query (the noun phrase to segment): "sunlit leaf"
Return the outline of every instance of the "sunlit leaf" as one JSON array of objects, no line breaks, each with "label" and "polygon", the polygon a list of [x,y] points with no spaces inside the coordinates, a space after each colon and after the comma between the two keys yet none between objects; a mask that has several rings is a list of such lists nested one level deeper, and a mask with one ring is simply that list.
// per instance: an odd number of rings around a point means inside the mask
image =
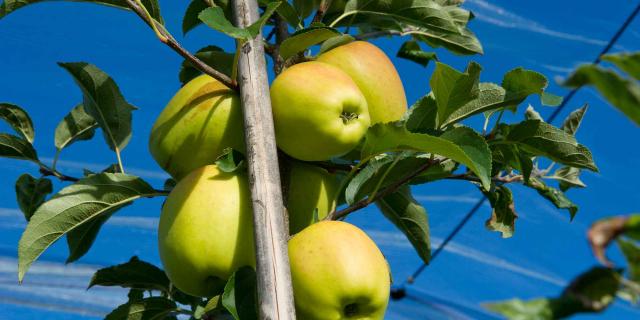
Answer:
[{"label": "sunlit leaf", "polygon": [[300,52],[302,52],[312,46],[334,37],[341,35],[341,33],[335,29],[327,27],[311,27],[299,31],[293,34],[288,38],[284,40],[280,46],[279,52],[281,57],[285,60]]},{"label": "sunlit leaf", "polygon": [[61,150],[66,147],[77,141],[88,140],[92,138],[98,125],[94,118],[87,114],[82,103],[72,109],[57,126],[54,135],[54,142],[57,149]]},{"label": "sunlit leaf", "polygon": [[7,103],[0,103],[0,119],[6,122],[19,134],[30,143],[33,143],[35,133],[34,132],[33,124],[31,119],[26,111],[19,107],[19,106]]},{"label": "sunlit leaf", "polygon": [[105,317],[105,320],[146,320],[169,319],[177,319],[169,314],[177,310],[176,303],[164,297],[148,297],[140,300],[130,301],[120,306],[115,309]]}]

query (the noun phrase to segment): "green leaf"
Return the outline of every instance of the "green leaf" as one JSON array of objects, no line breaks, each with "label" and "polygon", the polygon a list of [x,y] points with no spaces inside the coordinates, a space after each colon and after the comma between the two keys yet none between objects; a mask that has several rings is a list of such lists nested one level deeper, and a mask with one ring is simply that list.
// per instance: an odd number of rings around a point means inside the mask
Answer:
[{"label": "green leaf", "polygon": [[584,106],[578,109],[571,112],[564,121],[561,127],[561,129],[568,133],[568,134],[575,135],[579,128],[585,114],[588,108],[586,103]]},{"label": "green leaf", "polygon": [[560,189],[564,192],[570,188],[574,187],[583,188],[587,186],[580,180],[580,176],[581,170],[573,167],[564,166],[556,170],[552,176],[544,177],[546,178],[558,180]]},{"label": "green leaf", "polygon": [[402,45],[397,53],[397,57],[409,60],[419,64],[423,66],[423,67],[427,67],[431,60],[439,60],[434,52],[429,52],[423,51],[417,41],[409,40],[411,41],[407,41]]},{"label": "green leaf", "polygon": [[84,99],[84,108],[87,114],[94,118],[102,130],[104,135],[105,140],[110,148],[115,151],[123,150],[131,137],[131,129],[132,111],[135,107],[126,102],[114,80],[108,75],[94,65],[82,62],[75,63],[58,63],[61,67],[68,71],[82,90]]},{"label": "green leaf", "polygon": [[474,54],[483,52],[482,47],[476,37],[466,26],[473,15],[468,11],[458,7],[460,5],[443,5],[431,0],[410,0],[405,1],[389,0],[349,0],[345,6],[344,12],[340,17],[333,21],[331,26],[345,26],[349,25],[360,26],[369,31],[391,30],[400,32],[404,35],[410,35],[434,47],[442,46],[455,53],[462,54]]},{"label": "green leaf", "polygon": [[504,77],[502,82],[502,86],[506,91],[506,100],[513,101],[513,105],[519,104],[523,101],[530,95],[537,94],[541,96],[541,101],[543,105],[555,106],[561,103],[562,99],[553,95],[545,94],[545,90],[548,85],[548,81],[546,77],[540,73],[522,68],[517,68],[508,72]]},{"label": "green leaf", "polygon": [[606,100],[638,125],[640,125],[640,108],[637,107],[640,105],[640,84],[636,81],[624,78],[611,69],[605,69],[596,65],[582,65],[574,73],[570,75],[563,85],[575,88],[588,85],[593,86],[597,89]]},{"label": "green leaf", "polygon": [[219,7],[210,7],[201,12],[198,16],[200,20],[213,29],[221,32],[231,37],[247,41],[256,37],[266,23],[269,17],[273,14],[280,4],[280,2],[270,2],[261,17],[254,23],[246,28],[240,28],[233,25],[225,16],[224,10]]},{"label": "green leaf", "polygon": [[640,241],[640,214],[630,214],[628,217],[624,227],[624,234],[629,237],[637,241]]},{"label": "green leaf", "polygon": [[23,279],[30,265],[52,244],[65,234],[94,219],[106,214],[110,214],[137,199],[144,197],[152,197],[162,195],[154,190],[151,186],[138,177],[120,173],[101,173],[86,177],[71,185],[64,188],[57,194],[38,208],[34,214],[21,237],[18,248],[19,262],[19,282]]},{"label": "green leaf", "polygon": [[538,193],[551,202],[559,209],[568,209],[572,221],[578,210],[578,206],[568,199],[564,193],[554,188],[548,186],[540,180],[532,177],[526,185],[536,190]]},{"label": "green leaf", "polygon": [[72,109],[57,126],[54,135],[54,142],[56,147],[59,151],[77,141],[88,140],[92,138],[98,125],[94,118],[89,115],[85,110],[83,105],[81,104]]},{"label": "green leaf", "polygon": [[47,178],[35,178],[30,175],[25,173],[20,176],[17,180],[15,186],[17,202],[27,221],[29,221],[36,210],[44,201],[46,196],[54,190],[51,181]]},{"label": "green leaf", "polygon": [[[90,249],[94,242],[103,224],[111,217],[111,213],[106,213],[85,223],[70,231],[66,234],[67,244],[69,251],[69,255],[65,263],[71,263],[76,261],[86,254]],[[115,212],[123,207],[118,207]]]},{"label": "green leaf", "polygon": [[256,300],[257,291],[256,290],[256,275],[254,270],[250,267],[240,267],[230,278],[225,286],[223,295],[222,296],[222,304],[233,316],[237,320],[244,320],[257,319]]},{"label": "green leaf", "polygon": [[435,98],[438,111],[438,123],[442,123],[453,113],[458,109],[479,96],[478,90],[479,78],[481,66],[474,62],[470,62],[463,74],[445,64],[437,62],[435,70],[429,82]]},{"label": "green leaf", "polygon": [[566,132],[547,123],[537,120],[527,120],[517,124],[508,126],[503,124],[500,130],[508,132],[504,138],[500,140],[496,140],[496,143],[513,143],[517,144],[524,150],[535,156],[544,156],[556,162],[578,168],[588,169],[597,173],[598,169],[594,162],[590,151],[584,146],[578,143],[574,137]]},{"label": "green leaf", "polygon": [[555,319],[554,316],[553,306],[555,301],[552,299],[539,298],[526,301],[518,299],[513,299],[500,302],[484,304],[484,307],[491,311],[502,315],[506,318],[512,320],[550,320]]},{"label": "green leaf", "polygon": [[489,200],[493,210],[490,218],[486,221],[485,226],[490,230],[500,232],[503,238],[508,238],[512,237],[515,230],[515,221],[518,217],[517,212],[516,214],[512,193],[510,189],[503,185],[502,186],[498,186],[490,192],[483,192]]},{"label": "green leaf", "polygon": [[262,6],[267,6],[273,2],[281,2],[279,6],[277,7],[276,11],[278,15],[294,28],[302,28],[302,22],[296,10],[288,1],[276,0],[260,0],[259,3]]},{"label": "green leaf", "polygon": [[313,10],[317,8],[320,2],[320,0],[293,0],[293,6],[298,13],[301,18],[303,20],[309,16],[313,11]]},{"label": "green leaf", "polygon": [[602,56],[602,60],[611,62],[617,67],[623,71],[627,73],[637,80],[640,80],[640,52],[635,52],[631,53],[621,52],[623,53],[610,54]]},{"label": "green leaf", "polygon": [[0,133],[0,157],[12,158],[16,159],[29,160],[39,164],[38,159],[36,151],[31,144],[27,141],[19,137],[10,134]]},{"label": "green leaf", "polygon": [[432,94],[429,94],[419,99],[415,104],[413,104],[407,113],[403,116],[407,130],[417,133],[429,133],[436,129],[437,125],[437,108],[436,101]]},{"label": "green leaf", "polygon": [[[225,52],[220,48],[216,46],[208,46],[199,50],[195,54],[195,56],[208,65],[217,70],[231,77],[234,60],[234,54]],[[191,80],[202,74],[202,72],[193,66],[190,61],[185,59],[180,67],[179,79],[182,85],[184,85]]]},{"label": "green leaf", "polygon": [[640,247],[634,242],[626,239],[618,238],[617,243],[625,258],[627,262],[627,267],[630,279],[637,282],[640,281]]},{"label": "green leaf", "polygon": [[184,35],[185,35],[203,22],[197,17],[202,11],[210,7],[207,2],[210,1],[216,6],[222,8],[224,14],[227,19],[232,19],[232,9],[230,5],[229,0],[191,0],[191,1],[184,15],[182,23],[182,31]]},{"label": "green leaf", "polygon": [[169,314],[174,313],[177,309],[176,303],[164,297],[149,297],[141,300],[131,301],[119,306],[106,316],[104,320],[147,320],[170,319],[177,319]]},{"label": "green leaf", "polygon": [[7,103],[0,103],[0,119],[5,121],[19,134],[30,143],[33,143],[35,133],[34,132],[33,124],[31,119],[26,111],[19,107],[19,106]]},{"label": "green leaf", "polygon": [[484,188],[488,190],[490,186],[491,160],[491,153],[484,139],[471,129],[462,127],[448,131],[439,137],[426,134],[412,133],[399,123],[387,123],[385,124],[376,124],[368,130],[362,150],[362,158],[386,152],[405,150],[410,150],[440,155],[449,158],[466,166],[478,176]]},{"label": "green leaf", "polygon": [[198,305],[195,310],[194,313],[194,318],[196,319],[200,319],[205,315],[208,313],[213,311],[219,308],[221,304],[221,296],[217,295],[208,300],[205,306]]},{"label": "green leaf", "polygon": [[[0,19],[4,18],[7,15],[19,9],[32,4],[48,1],[50,0],[5,0],[0,6]],[[129,6],[125,0],[70,0],[70,1],[94,3],[129,10]],[[159,22],[164,23],[160,12],[160,8],[157,0],[142,0],[142,3],[149,12],[152,17]]]},{"label": "green leaf", "polygon": [[128,262],[98,270],[93,276],[88,287],[99,286],[117,286],[125,288],[132,288],[146,290],[158,290],[167,293],[169,292],[170,282],[164,271],[149,263],[141,260],[134,255]]},{"label": "green leaf", "polygon": [[220,170],[224,172],[234,172],[238,170],[246,168],[245,157],[242,153],[231,148],[225,148],[220,156],[216,159],[215,163]]},{"label": "green leaf", "polygon": [[[530,176],[533,169],[533,162],[530,154],[522,150],[516,145],[510,145],[500,144],[498,145],[491,145],[492,154],[492,158],[494,162],[505,165],[520,172],[523,176],[525,183],[529,181]],[[494,172],[499,171],[495,165],[493,169]]]},{"label": "green leaf", "polygon": [[298,53],[306,50],[310,47],[329,39],[341,35],[342,33],[335,29],[327,27],[311,27],[296,32],[282,42],[279,51],[281,57],[286,60]]},{"label": "green leaf", "polygon": [[492,83],[479,83],[478,88],[477,97],[460,107],[449,115],[446,119],[442,121],[441,126],[444,127],[461,121],[471,116],[481,113],[506,107],[513,104],[515,102],[507,100],[506,92],[504,88]]},{"label": "green leaf", "polygon": [[335,48],[349,43],[355,41],[355,39],[353,36],[346,34],[341,34],[343,35],[336,36],[331,38],[324,41],[320,47],[318,54],[322,54],[323,53],[331,50]]},{"label": "green leaf", "polygon": [[409,186],[403,186],[401,189],[377,201],[376,204],[386,218],[396,226],[399,230],[403,232],[414,248],[421,259],[428,264],[431,257],[431,248],[428,218],[426,210],[412,196]]}]

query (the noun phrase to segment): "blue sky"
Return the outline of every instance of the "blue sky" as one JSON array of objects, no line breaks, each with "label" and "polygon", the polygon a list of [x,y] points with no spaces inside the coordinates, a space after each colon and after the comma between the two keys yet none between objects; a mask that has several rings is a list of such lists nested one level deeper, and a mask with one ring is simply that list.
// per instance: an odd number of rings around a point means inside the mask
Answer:
[{"label": "blue sky", "polygon": [[[490,214],[489,206],[484,206],[439,257],[408,290],[410,298],[390,304],[388,319],[438,318],[437,312],[466,311],[468,317],[483,317],[479,303],[515,297],[528,298],[555,295],[577,274],[595,264],[584,237],[589,224],[601,217],[640,211],[637,182],[640,178],[640,171],[635,170],[640,153],[637,141],[640,129],[607,104],[593,89],[582,89],[560,118],[587,101],[591,107],[577,137],[592,150],[601,172],[583,174],[587,189],[570,191],[569,196],[582,208],[571,224],[567,213],[558,210],[529,190],[515,187],[516,208],[520,216],[513,239],[504,239],[484,229],[484,222]],[[141,108],[134,113],[134,136],[122,155],[128,172],[139,175],[156,186],[161,186],[165,176],[147,152],[147,139],[152,123],[179,86],[177,74],[182,59],[161,44],[135,15],[119,10],[87,4],[56,2],[36,5],[19,11],[0,21],[0,101],[19,104],[30,112],[36,127],[36,146],[41,158],[49,159],[54,155],[53,132],[59,120],[81,100],[81,93],[69,76],[56,62],[88,61],[103,69],[115,79],[128,101]],[[142,200],[116,214],[102,230],[91,252],[76,264],[64,266],[67,251],[63,242],[53,245],[31,269],[22,286],[17,285],[16,266],[16,246],[25,224],[15,202],[13,182],[25,171],[37,174],[33,165],[0,158],[0,319],[16,319],[45,316],[49,319],[97,318],[124,301],[124,291],[110,288],[85,290],[88,280],[96,268],[126,261],[133,255],[159,265],[155,234],[160,199]],[[482,81],[499,82],[506,71],[519,66],[540,71],[552,80],[550,92],[561,95],[567,91],[554,84],[579,64],[593,60],[635,5],[631,0],[611,0],[604,5],[599,1],[500,1],[468,0],[465,5],[477,15],[471,26],[485,47],[485,56],[461,57],[436,49],[440,60],[461,69],[471,60],[483,64]],[[429,211],[433,244],[437,245],[480,197],[476,187],[456,180],[413,188],[416,197]],[[421,263],[409,243],[372,207],[353,214],[349,220],[365,229],[379,245],[389,260],[395,281],[400,283]],[[80,175],[83,168],[99,170],[116,161],[99,135],[91,142],[81,142],[62,152],[59,168],[69,174]],[[192,52],[211,43],[231,50],[233,42],[206,28],[198,28],[185,38],[180,36],[180,22],[187,1],[160,1],[168,27]],[[426,93],[432,66],[426,69],[407,61],[394,59],[411,103]],[[613,51],[640,50],[640,21],[634,21]],[[601,316],[613,319],[639,318],[640,313],[625,303],[617,303]],[[402,40],[396,38],[375,40],[389,55],[394,55]],[[610,253],[614,261],[623,262],[615,250]],[[537,107],[543,115],[550,114],[551,108]],[[0,123],[0,131],[9,131],[8,127]],[[530,103],[538,107],[537,98]]]}]

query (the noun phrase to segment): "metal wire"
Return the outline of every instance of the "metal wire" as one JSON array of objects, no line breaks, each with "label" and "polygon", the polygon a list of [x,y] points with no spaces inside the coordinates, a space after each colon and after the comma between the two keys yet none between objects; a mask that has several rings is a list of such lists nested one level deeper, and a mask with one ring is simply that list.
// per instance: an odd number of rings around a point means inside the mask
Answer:
[{"label": "metal wire", "polygon": [[[471,209],[454,228],[440,245],[436,249],[433,253],[430,262],[433,263],[440,253],[448,244],[462,229],[466,224],[482,206],[487,199],[484,195]],[[601,62],[602,56],[609,52],[638,14],[640,11],[640,2],[626,19],[621,26],[594,60],[592,63],[597,65]],[[407,295],[405,289],[407,284],[412,284],[415,280],[425,269],[427,264],[423,263],[399,286],[391,289],[391,297],[396,300],[401,299]],[[546,120],[549,123],[553,122],[561,112],[569,103],[581,87],[576,87],[566,94],[562,102]]]}]

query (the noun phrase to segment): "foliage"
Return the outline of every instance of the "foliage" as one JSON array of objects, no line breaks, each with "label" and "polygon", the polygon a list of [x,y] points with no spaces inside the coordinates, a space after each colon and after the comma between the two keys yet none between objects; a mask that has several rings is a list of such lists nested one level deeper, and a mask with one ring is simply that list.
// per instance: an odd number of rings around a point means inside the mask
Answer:
[{"label": "foliage", "polygon": [[[456,54],[471,55],[484,52],[480,43],[468,26],[474,15],[461,7],[462,1],[434,0],[361,0],[335,1],[328,8],[319,8],[325,1],[260,1],[261,17],[246,29],[234,26],[229,0],[192,0],[186,9],[182,23],[183,35],[203,24],[236,40],[240,43],[264,36],[265,50],[276,66],[285,67],[315,58],[310,52],[322,53],[349,42],[383,36],[410,36],[396,55],[425,66],[434,59],[435,67],[429,82],[430,90],[414,103],[400,121],[372,125],[358,148],[349,154],[317,165],[341,174],[343,187],[340,197],[346,201],[346,208],[328,215],[335,220],[374,202],[385,217],[403,233],[426,264],[431,260],[431,244],[427,210],[413,198],[410,186],[446,180],[458,180],[474,184],[488,198],[493,210],[485,226],[508,238],[516,232],[516,200],[508,184],[519,183],[534,190],[559,208],[568,209],[573,219],[579,208],[563,192],[570,188],[585,187],[579,177],[583,170],[598,171],[590,150],[578,142],[575,135],[586,113],[586,106],[571,113],[560,128],[544,122],[532,107],[522,115],[518,106],[538,95],[540,105],[557,106],[562,99],[547,92],[548,80],[543,74],[517,67],[506,73],[498,83],[481,81],[482,66],[471,61],[463,72],[445,64],[434,53],[422,50],[421,46],[442,47]],[[82,100],[58,123],[53,140],[57,155],[50,165],[41,162],[33,145],[35,130],[29,115],[21,106],[0,102],[0,117],[15,133],[0,133],[0,156],[34,162],[39,169],[40,177],[24,173],[15,184],[17,201],[28,222],[19,244],[19,278],[21,282],[29,267],[53,243],[65,235],[69,249],[68,262],[76,261],[89,251],[103,224],[121,209],[143,198],[165,196],[177,182],[169,179],[160,191],[138,177],[126,173],[121,153],[130,140],[134,107],[127,102],[114,79],[95,65],[84,62],[58,63],[74,79],[82,94]],[[108,314],[106,319],[172,319],[181,313],[199,319],[222,314],[238,319],[254,319],[256,314],[255,271],[249,267],[240,268],[228,281],[223,291],[207,299],[192,297],[174,288],[162,270],[134,257],[129,262],[99,270],[88,286],[119,286],[129,289],[129,300]],[[620,284],[620,274],[617,270],[597,268],[587,273],[555,299],[492,305],[492,309],[508,315],[537,313],[551,317],[571,311],[593,311],[607,305]],[[98,128],[102,132],[106,146],[114,152],[116,164],[98,173],[87,171],[84,177],[67,176],[55,167],[62,150],[77,142],[93,139]],[[594,67],[583,67],[567,80],[567,85],[595,84],[604,95],[636,121],[640,119],[629,106],[640,100],[636,81]],[[235,80],[239,47],[223,48],[210,44],[185,59],[179,69],[179,81],[184,84],[203,72],[194,61],[203,63]],[[215,162],[222,171],[246,170],[244,154],[228,148]],[[142,0],[143,12],[153,19],[148,23],[175,41],[164,27],[157,0]],[[638,80],[637,55],[616,55],[605,58]],[[19,9],[44,0],[5,0],[0,7],[0,19]],[[82,1],[135,10],[135,0],[87,0]],[[552,174],[538,168],[539,160],[563,165]],[[293,32],[282,39],[270,40],[284,22]],[[626,242],[620,242],[631,261],[637,261],[637,248]],[[480,131],[465,120],[484,117],[485,125]],[[504,123],[501,116],[506,112],[514,113],[515,123]],[[594,290],[589,283],[606,283],[606,292]],[[55,191],[50,178],[61,180],[62,187]]]}]

